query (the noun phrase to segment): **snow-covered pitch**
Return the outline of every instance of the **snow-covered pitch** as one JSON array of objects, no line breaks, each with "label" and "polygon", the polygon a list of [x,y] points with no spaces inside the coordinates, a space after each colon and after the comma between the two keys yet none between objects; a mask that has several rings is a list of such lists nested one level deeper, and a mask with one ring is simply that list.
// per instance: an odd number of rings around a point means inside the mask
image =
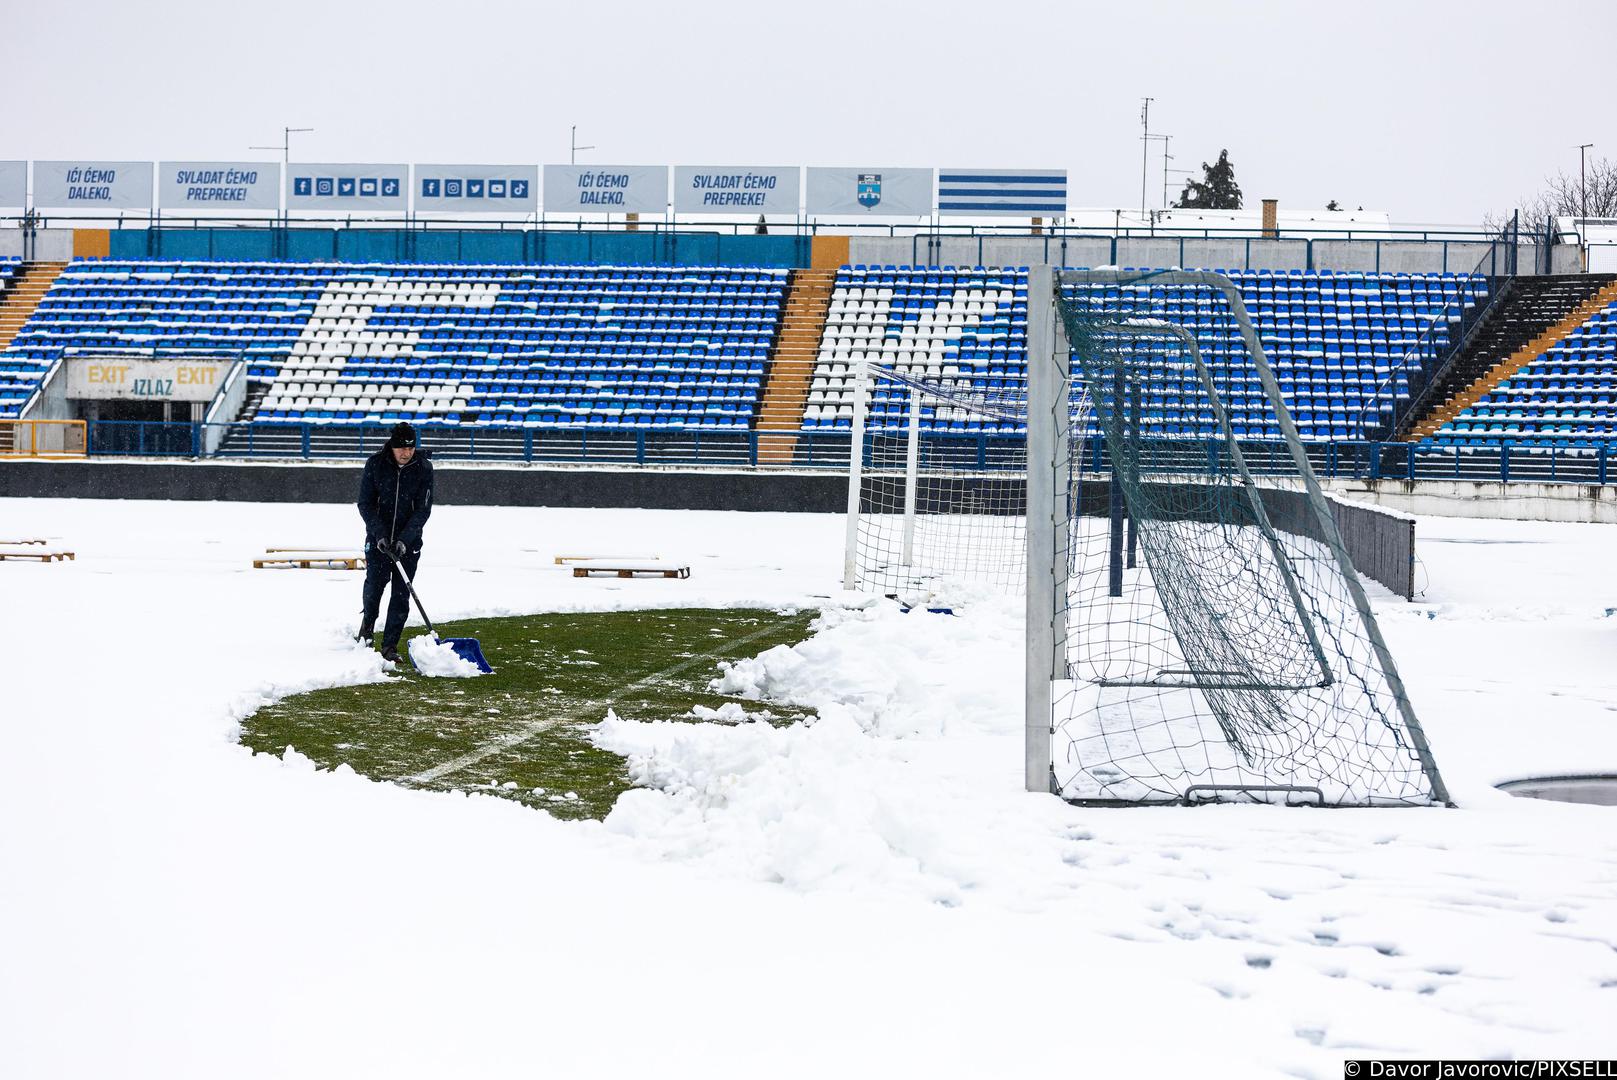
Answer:
[{"label": "snow-covered pitch", "polygon": [[[626,757],[637,783],[603,823],[565,823],[493,795],[423,792],[312,766],[296,753],[255,757],[236,743],[236,721],[277,694],[384,677],[380,661],[345,638],[357,619],[358,574],[250,569],[265,544],[352,545],[359,525],[351,507],[0,499],[4,531],[70,542],[76,563],[0,565],[0,751],[0,1077],[473,1076],[973,1076],[1083,1075],[1340,1076],[1340,1060],[1363,1055],[1617,1057],[1617,809],[1511,799],[1491,786],[1513,776],[1617,770],[1617,527],[1421,520],[1426,599],[1411,606],[1372,586],[1376,609],[1460,809],[1305,810],[1255,806],[1088,810],[1022,791],[1021,601],[981,601],[953,616],[845,606],[839,590],[843,520],[829,516],[439,508],[430,526],[418,581],[435,617],[672,605],[824,606],[814,637],[713,673],[730,693],[818,709],[812,726],[601,716],[596,739]],[[575,580],[554,553],[616,549],[637,536],[693,566],[690,581]]]}]

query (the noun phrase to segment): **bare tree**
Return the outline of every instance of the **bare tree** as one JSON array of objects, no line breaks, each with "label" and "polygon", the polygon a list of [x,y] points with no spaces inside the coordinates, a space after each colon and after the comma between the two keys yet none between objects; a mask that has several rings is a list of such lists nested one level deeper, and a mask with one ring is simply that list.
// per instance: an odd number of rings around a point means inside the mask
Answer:
[{"label": "bare tree", "polygon": [[[1591,218],[1617,218],[1617,159],[1596,158],[1589,161],[1582,177],[1576,172],[1560,172],[1547,178],[1538,193],[1520,200],[1521,223],[1524,228],[1541,228],[1548,219],[1554,217],[1583,217],[1587,206],[1587,216]],[[1509,211],[1502,213],[1491,213],[1484,217],[1484,225],[1491,229],[1501,228],[1511,219]]]}]

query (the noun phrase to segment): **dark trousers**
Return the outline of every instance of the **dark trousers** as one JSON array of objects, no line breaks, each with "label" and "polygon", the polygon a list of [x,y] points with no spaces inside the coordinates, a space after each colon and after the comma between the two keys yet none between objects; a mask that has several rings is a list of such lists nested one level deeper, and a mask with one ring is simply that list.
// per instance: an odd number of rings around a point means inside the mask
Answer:
[{"label": "dark trousers", "polygon": [[[396,646],[400,640],[410,607],[409,593],[393,559],[373,550],[367,545],[367,566],[363,592],[363,613],[365,621],[373,623],[379,613],[383,591],[392,583],[383,635],[382,647]],[[413,581],[419,559],[419,551],[403,557],[402,564]]]}]

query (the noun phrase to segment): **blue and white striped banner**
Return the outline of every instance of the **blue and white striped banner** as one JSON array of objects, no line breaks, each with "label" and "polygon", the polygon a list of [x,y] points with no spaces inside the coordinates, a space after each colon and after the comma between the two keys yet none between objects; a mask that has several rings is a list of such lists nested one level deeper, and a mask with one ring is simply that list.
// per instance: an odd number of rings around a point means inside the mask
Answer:
[{"label": "blue and white striped banner", "polygon": [[1067,174],[1065,170],[1019,170],[941,169],[939,176],[939,210],[941,214],[963,216],[1001,215],[1025,217],[1062,217],[1066,214]]}]

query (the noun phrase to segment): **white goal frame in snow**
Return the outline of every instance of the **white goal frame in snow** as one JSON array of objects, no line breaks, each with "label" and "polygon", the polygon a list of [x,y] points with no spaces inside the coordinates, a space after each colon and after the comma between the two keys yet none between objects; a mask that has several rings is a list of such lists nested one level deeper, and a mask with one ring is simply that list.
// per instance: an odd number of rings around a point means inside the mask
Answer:
[{"label": "white goal frame in snow", "polygon": [[[997,424],[1026,424],[1026,390],[1018,379],[999,389],[979,388],[974,370],[918,370],[875,365],[862,360],[855,365],[843,586],[926,604],[959,584],[1009,595],[1019,594],[1024,586],[1026,445],[1022,437],[1001,432],[965,438],[923,431],[923,418],[976,419]],[[875,405],[901,409],[902,425],[892,422],[893,412]]]},{"label": "white goal frame in snow", "polygon": [[[1226,795],[1287,803],[1301,791],[1333,805],[1444,804],[1449,797],[1238,291],[1228,277],[1208,272],[1063,271],[1047,265],[1029,268],[1027,389],[1025,787],[1087,802],[1197,801]],[[1249,471],[1213,373],[1204,363],[1193,333],[1156,319],[1089,305],[1084,291],[1104,285],[1113,297],[1142,285],[1203,289],[1226,307],[1285,445],[1277,458],[1286,479],[1258,481]],[[1215,471],[1186,476],[1174,450],[1178,438],[1148,431],[1138,395],[1142,378],[1167,369],[1199,378],[1217,434],[1206,443]],[[1075,347],[1089,379],[1106,451],[1122,468],[1108,471],[1111,540],[1092,545],[1074,475],[1080,466],[1070,408]],[[1230,629],[1245,616],[1268,614],[1272,621],[1252,629],[1289,631],[1316,675],[1293,686],[1266,667],[1267,649],[1287,637],[1247,639]],[[1109,596],[1122,598],[1121,523],[1127,513],[1131,570],[1135,516],[1154,542],[1143,545],[1150,564],[1131,575],[1133,600],[1109,601],[1093,591],[1099,569],[1111,572]],[[1155,775],[1150,767],[1188,747],[1236,752],[1234,763],[1213,763],[1212,752],[1193,772],[1232,773],[1235,783],[1184,781],[1185,769]],[[1081,714],[1099,725],[1061,730],[1079,759],[1073,793],[1064,793],[1051,749],[1058,726]],[[1092,674],[1095,663],[1135,662],[1142,648],[1182,659],[1149,675]],[[1119,338],[1162,338],[1189,358],[1164,365],[1119,346]],[[1204,501],[1214,492],[1251,517],[1200,517],[1172,499],[1187,492]],[[1171,736],[1160,750],[1129,738],[1185,724],[1197,742],[1181,745]],[[1174,699],[1200,704],[1186,716],[1148,715],[1150,706]],[[1289,497],[1295,518],[1277,532],[1266,511]],[[1140,621],[1141,596],[1169,619]],[[1102,792],[1091,794],[1090,781],[1103,774]],[[1082,759],[1094,748],[1103,767]],[[1068,342],[1068,322],[1083,341]],[[1067,695],[1058,717],[1056,694]],[[1231,716],[1249,727],[1230,729]],[[1300,566],[1315,578],[1299,581]]]}]

